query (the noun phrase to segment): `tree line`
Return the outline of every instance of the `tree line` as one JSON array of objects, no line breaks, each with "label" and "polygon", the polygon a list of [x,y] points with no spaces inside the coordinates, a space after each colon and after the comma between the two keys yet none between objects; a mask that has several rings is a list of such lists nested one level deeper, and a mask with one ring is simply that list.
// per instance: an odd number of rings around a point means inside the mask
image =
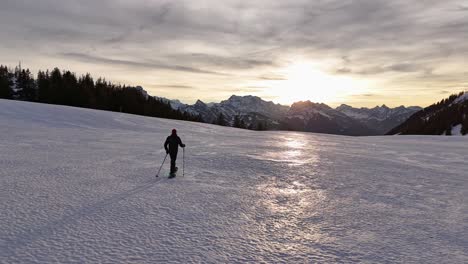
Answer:
[{"label": "tree line", "polygon": [[268,130],[268,123],[265,121],[260,120],[256,122],[250,122],[250,124],[247,124],[244,120],[245,116],[243,117],[242,115],[238,114],[233,117],[232,122],[229,122],[223,113],[219,113],[216,118],[212,123],[213,124],[223,126],[231,126],[237,128],[252,130],[263,131]]},{"label": "tree line", "polygon": [[55,68],[51,71],[39,71],[35,79],[29,69],[22,69],[20,65],[11,70],[7,66],[0,65],[0,98],[70,106],[87,108],[134,114],[155,117],[183,120],[203,122],[201,116],[195,116],[175,110],[171,107],[170,103],[147,95],[143,88],[139,87],[135,87],[111,83],[102,78],[95,80],[89,73],[84,75],[78,76],[74,73],[67,70],[62,70]]}]

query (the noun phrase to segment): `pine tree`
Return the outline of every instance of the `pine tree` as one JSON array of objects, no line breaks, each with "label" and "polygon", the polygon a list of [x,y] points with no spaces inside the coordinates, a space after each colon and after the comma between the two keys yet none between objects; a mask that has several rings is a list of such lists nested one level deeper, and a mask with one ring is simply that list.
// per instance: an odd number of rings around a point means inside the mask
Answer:
[{"label": "pine tree", "polygon": [[66,94],[64,90],[63,80],[61,71],[57,68],[54,68],[50,74],[49,82],[50,94],[49,103],[54,104],[65,104],[66,102]]},{"label": "pine tree", "polygon": [[73,106],[80,106],[79,97],[79,92],[78,81],[74,73],[72,73],[69,71],[64,71],[62,77],[62,81],[63,85],[62,89],[63,97],[63,104]]},{"label": "pine tree", "polygon": [[239,128],[246,129],[246,125],[243,119],[240,120]]},{"label": "pine tree", "polygon": [[235,117],[234,115],[234,120],[233,125],[234,127],[239,128],[245,129],[246,127],[246,125],[242,118],[238,115],[236,115]]},{"label": "pine tree", "polygon": [[227,123],[225,119],[223,114],[221,113],[220,112],[217,118],[215,123],[218,125],[225,126],[227,125]]},{"label": "pine tree", "polygon": [[[78,81],[78,85],[80,90],[80,94],[79,99],[78,101],[81,106],[88,108],[95,108],[97,104],[96,103],[96,98],[94,90],[94,81],[90,74],[89,73],[85,75],[80,77]],[[116,102],[117,101],[121,98],[116,98]]]},{"label": "pine tree", "polygon": [[234,115],[233,127],[240,128],[240,119],[238,115],[236,115],[235,117]]},{"label": "pine tree", "polygon": [[47,72],[40,71],[39,70],[37,79],[38,95],[38,101],[44,103],[49,103],[51,97],[50,82],[50,78],[48,70]]},{"label": "pine tree", "polygon": [[194,121],[204,123],[205,122],[201,114],[198,114],[198,115],[195,119]]},{"label": "pine tree", "polygon": [[98,79],[95,84],[95,90],[94,88],[95,93],[96,103],[96,108],[105,110],[109,109],[109,96],[108,98],[109,84],[104,80],[106,79],[99,78]]},{"label": "pine tree", "polygon": [[6,66],[1,66],[0,64],[0,98],[7,99],[12,99],[13,91],[11,90],[10,81],[10,74]]},{"label": "pine tree", "polygon": [[453,135],[452,134],[451,130],[452,132],[452,127],[451,126],[445,130],[445,135],[449,136]]},{"label": "pine tree", "polygon": [[18,67],[16,69],[15,75],[16,87],[17,91],[16,98],[20,100],[32,101],[36,101],[37,99],[37,90],[36,83],[32,75],[29,70],[30,69],[22,69]]},{"label": "pine tree", "polygon": [[265,130],[265,124],[261,121],[260,120],[257,124],[257,126],[256,130],[261,131]]},{"label": "pine tree", "polygon": [[258,121],[256,130],[260,131],[264,131],[268,129],[268,125],[267,125],[266,121]]}]

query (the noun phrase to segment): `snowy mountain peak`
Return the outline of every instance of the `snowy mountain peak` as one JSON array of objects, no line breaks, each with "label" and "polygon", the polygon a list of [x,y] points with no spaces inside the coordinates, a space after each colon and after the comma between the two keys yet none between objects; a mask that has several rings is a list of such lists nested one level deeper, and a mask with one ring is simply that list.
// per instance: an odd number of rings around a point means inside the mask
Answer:
[{"label": "snowy mountain peak", "polygon": [[240,116],[246,125],[256,127],[259,122],[268,123],[270,128],[277,127],[279,123],[277,122],[285,116],[289,108],[289,107],[262,100],[260,97],[254,96],[242,96],[232,95],[231,97],[218,103],[211,103],[207,104],[198,99],[194,105],[185,105],[178,110],[188,112],[193,115],[200,115],[205,122],[212,123],[217,122],[221,114],[228,124],[232,124],[236,116]]},{"label": "snowy mountain peak", "polygon": [[321,110],[321,109],[328,110],[332,108],[323,103],[316,103],[312,102],[309,100],[305,101],[302,101],[296,102],[292,104],[291,109],[299,110],[300,109],[314,109]]},{"label": "snowy mountain peak", "polygon": [[351,106],[346,104],[342,104],[336,108],[337,110],[340,109],[349,109],[354,107]]},{"label": "snowy mountain peak", "polygon": [[264,110],[263,108],[267,107],[266,108],[277,105],[272,102],[268,101],[265,101],[259,97],[250,95],[245,96],[241,96],[233,95],[227,100],[225,100],[220,103],[222,105],[230,105],[235,107],[239,107],[243,108],[248,111],[250,110],[255,111],[260,110]]},{"label": "snowy mountain peak", "polygon": [[248,100],[252,101],[253,100],[259,101],[263,101],[260,97],[256,96],[248,95],[244,96],[232,95],[231,96],[228,100],[229,101],[233,101]]},{"label": "snowy mountain peak", "polygon": [[197,106],[202,106],[206,107],[207,105],[202,101],[198,99],[195,104]]},{"label": "snowy mountain peak", "polygon": [[276,118],[281,117],[285,115],[289,107],[274,103],[270,101],[265,101],[259,97],[250,95],[246,96],[240,96],[232,95],[228,100],[222,101],[218,106],[224,108],[234,110],[240,113],[259,113],[263,115],[272,117]]},{"label": "snowy mountain peak", "polygon": [[330,114],[330,110],[337,112],[327,105],[326,105],[322,103],[315,103],[308,100],[306,101],[302,101],[296,102],[291,105],[291,107],[288,112],[288,118],[297,118],[306,120],[311,118],[315,118],[315,116],[320,115],[327,118],[331,118]]}]

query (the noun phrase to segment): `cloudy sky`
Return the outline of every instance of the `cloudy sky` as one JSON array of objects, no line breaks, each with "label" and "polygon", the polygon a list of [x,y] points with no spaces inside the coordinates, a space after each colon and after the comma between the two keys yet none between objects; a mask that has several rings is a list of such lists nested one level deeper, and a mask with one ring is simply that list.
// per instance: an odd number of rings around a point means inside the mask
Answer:
[{"label": "cloudy sky", "polygon": [[320,101],[334,106],[343,103],[359,106],[390,105],[427,105],[458,91],[468,90],[468,0],[307,0],[271,1],[199,0],[186,1],[172,0],[0,0],[0,63],[13,67],[20,62],[34,71],[56,67],[103,77],[117,83],[143,86],[150,94],[179,99],[190,104],[199,99],[209,102],[222,100],[233,94],[242,95],[250,94],[285,104],[300,100]]}]

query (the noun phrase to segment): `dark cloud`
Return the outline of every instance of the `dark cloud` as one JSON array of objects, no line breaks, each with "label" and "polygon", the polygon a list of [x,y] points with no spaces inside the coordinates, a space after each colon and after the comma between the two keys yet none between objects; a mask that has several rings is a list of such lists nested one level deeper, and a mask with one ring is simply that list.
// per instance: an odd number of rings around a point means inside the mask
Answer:
[{"label": "dark cloud", "polygon": [[184,72],[205,74],[222,75],[224,76],[228,74],[217,72],[204,70],[185,66],[164,64],[160,62],[144,62],[114,59],[105,58],[97,56],[93,56],[85,54],[77,53],[62,53],[61,55],[66,57],[75,59],[86,62],[93,63],[98,63],[114,65],[118,65],[132,67],[138,67],[152,69],[159,69]]},{"label": "dark cloud", "polygon": [[[363,61],[375,60],[383,64],[395,64],[405,56],[419,50],[427,53],[431,50],[436,51],[441,48],[429,44],[443,41],[449,47],[455,43],[463,43],[467,33],[468,18],[462,15],[456,16],[447,14],[451,9],[466,10],[466,2],[454,0],[444,1],[429,0],[421,2],[401,0],[388,1],[378,0],[344,1],[314,1],[296,0],[280,3],[261,1],[253,3],[242,1],[207,2],[202,4],[189,1],[100,1],[78,0],[71,3],[56,0],[28,1],[3,0],[0,21],[14,29],[13,39],[19,42],[26,37],[40,45],[69,46],[76,42],[83,49],[94,45],[100,51],[110,45],[140,59],[142,50],[151,49],[151,55],[178,57],[185,61],[221,67],[246,69],[265,66],[274,66],[276,58],[286,51],[300,51],[312,57],[324,55],[340,57],[348,64],[359,64]],[[213,52],[196,53],[187,55],[187,45],[195,46],[190,50],[197,50],[196,46],[214,47]],[[468,47],[456,46],[466,52]],[[60,45],[55,40],[66,41]],[[3,27],[0,33],[8,30]]]},{"label": "dark cloud", "polygon": [[468,6],[465,6],[461,5],[457,7],[456,11],[464,11],[464,12],[468,11]]},{"label": "dark cloud", "polygon": [[187,90],[195,89],[197,87],[186,85],[153,85],[153,87],[170,88],[176,89]]},{"label": "dark cloud", "polygon": [[340,68],[336,70],[335,73],[340,74],[347,74],[352,73],[352,70],[349,68]]},{"label": "dark cloud", "polygon": [[346,74],[367,75],[371,75],[384,74],[393,72],[400,73],[416,73],[418,72],[426,74],[432,74],[432,69],[424,65],[420,65],[409,63],[400,63],[396,64],[383,66],[377,66],[367,67],[359,69],[343,68],[339,68],[335,70],[335,73],[340,74]]},{"label": "dark cloud", "polygon": [[273,75],[263,75],[256,78],[260,80],[274,81],[278,81],[287,80],[287,78],[283,76],[279,75],[275,75],[271,74]]},{"label": "dark cloud", "polygon": [[[362,78],[386,78],[387,83],[398,83],[403,74],[406,83],[411,83],[413,89],[422,89],[429,80],[438,84],[450,79],[449,85],[456,86],[459,81],[459,73],[445,69],[467,68],[464,59],[468,54],[468,21],[466,0],[429,0],[419,1],[397,0],[361,0],[357,1],[339,0],[314,1],[306,0],[274,1],[267,0],[249,1],[236,0],[214,1],[165,0],[155,1],[138,0],[128,1],[102,0],[98,1],[86,0],[65,1],[59,0],[0,0],[0,36],[5,36],[0,47],[0,56],[15,62],[25,56],[36,56],[30,61],[39,61],[43,64],[58,53],[63,59],[111,67],[142,68],[156,71],[164,70],[203,75],[226,79],[234,86],[245,78],[260,80],[285,80],[284,76],[268,75],[292,60],[291,57],[318,62],[332,60],[336,62],[334,66],[328,66],[332,73],[358,76]],[[168,80],[183,84],[179,80]]]},{"label": "dark cloud", "polygon": [[211,67],[233,69],[241,69],[239,70],[266,67],[275,67],[275,62],[271,60],[250,58],[221,56],[217,55],[200,53],[191,53],[189,54],[171,54],[164,57],[169,60],[184,61],[185,63],[194,64],[199,63],[197,64],[207,65]]}]

